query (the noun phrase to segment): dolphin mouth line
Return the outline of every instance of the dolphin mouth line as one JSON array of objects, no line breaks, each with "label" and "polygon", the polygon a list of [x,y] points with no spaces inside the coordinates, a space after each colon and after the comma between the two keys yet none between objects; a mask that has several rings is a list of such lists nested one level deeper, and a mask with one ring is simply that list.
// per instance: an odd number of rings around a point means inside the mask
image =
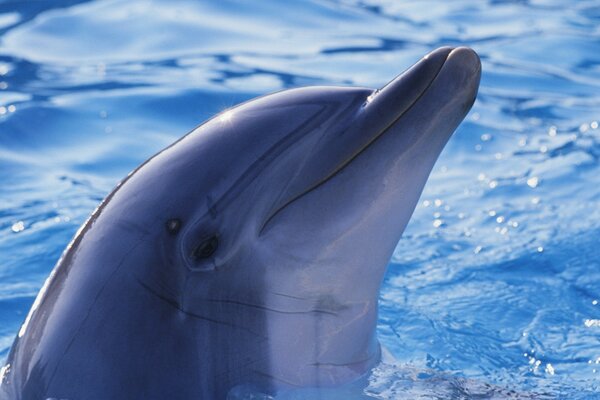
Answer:
[{"label": "dolphin mouth line", "polygon": [[[258,236],[262,235],[268,225],[274,218],[278,214],[284,209],[300,198],[315,190],[327,182],[339,173],[361,154],[367,150],[373,144],[382,137],[406,114],[411,110],[428,91],[435,80],[436,80],[450,56],[457,48],[454,48],[446,55],[444,60],[429,82],[419,94],[414,99],[407,108],[403,111],[377,134],[364,145],[360,147],[344,161],[339,164],[333,171],[309,187],[304,191],[293,197],[280,206],[266,218],[258,232]],[[359,111],[363,113],[370,103],[385,87],[374,90],[365,100]]]}]

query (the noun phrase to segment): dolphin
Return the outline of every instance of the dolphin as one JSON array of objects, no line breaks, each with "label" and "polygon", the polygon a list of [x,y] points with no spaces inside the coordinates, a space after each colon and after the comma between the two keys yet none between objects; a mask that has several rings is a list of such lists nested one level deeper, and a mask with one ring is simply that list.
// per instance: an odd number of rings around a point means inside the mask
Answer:
[{"label": "dolphin", "polygon": [[303,387],[332,387],[359,379],[380,361],[381,351],[376,335],[379,290],[390,258],[413,211],[437,156],[475,101],[482,65],[473,49],[444,47],[433,51],[381,89],[333,87],[310,87],[287,90],[257,98],[217,115],[142,164],[119,183],[75,235],[39,293],[14,342],[1,375],[0,398],[4,400],[39,399],[225,399],[234,388],[249,384],[269,393]]}]

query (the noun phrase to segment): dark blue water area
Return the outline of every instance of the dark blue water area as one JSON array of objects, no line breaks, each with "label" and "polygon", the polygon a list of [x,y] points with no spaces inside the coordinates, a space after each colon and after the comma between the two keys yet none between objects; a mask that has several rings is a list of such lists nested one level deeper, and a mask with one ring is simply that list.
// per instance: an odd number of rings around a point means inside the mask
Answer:
[{"label": "dark blue water area", "polygon": [[[477,102],[438,160],[411,221],[391,261],[381,292],[378,336],[391,355],[373,371],[360,395],[379,399],[522,398],[600,399],[600,252],[600,4],[595,1],[451,1],[322,0],[287,2],[109,0],[105,1],[0,1],[0,360],[4,358],[40,287],[77,229],[114,186],[137,165],[215,113],[256,96],[281,89],[309,85],[350,85],[379,88],[429,51],[443,45],[469,45],[480,54],[483,66],[482,84]],[[350,398],[345,389],[326,393],[326,398]],[[279,398],[312,398],[309,392]]]}]

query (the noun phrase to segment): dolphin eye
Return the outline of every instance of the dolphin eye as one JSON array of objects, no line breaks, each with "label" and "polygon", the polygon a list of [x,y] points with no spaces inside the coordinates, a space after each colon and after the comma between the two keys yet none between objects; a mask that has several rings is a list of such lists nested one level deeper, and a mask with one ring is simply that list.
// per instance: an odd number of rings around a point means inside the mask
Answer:
[{"label": "dolphin eye", "polygon": [[191,256],[195,259],[204,259],[212,256],[217,249],[218,245],[218,237],[214,235],[202,241],[193,251]]},{"label": "dolphin eye", "polygon": [[175,218],[168,220],[166,223],[166,228],[169,233],[174,234],[178,233],[180,229],[182,224],[180,219],[176,218]]}]

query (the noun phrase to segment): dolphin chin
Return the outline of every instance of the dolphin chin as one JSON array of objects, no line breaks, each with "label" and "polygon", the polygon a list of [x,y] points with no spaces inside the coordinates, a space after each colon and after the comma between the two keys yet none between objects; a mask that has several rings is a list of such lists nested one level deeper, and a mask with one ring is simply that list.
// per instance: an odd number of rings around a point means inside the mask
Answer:
[{"label": "dolphin chin", "polygon": [[137,168],[105,199],[67,247],[38,296],[13,345],[0,380],[0,398],[10,400],[39,398],[148,399],[178,398],[223,399],[232,388],[251,384],[271,393],[284,388],[333,386],[360,378],[380,360],[380,350],[376,335],[378,295],[385,269],[411,215],[438,155],[475,100],[481,71],[478,55],[468,48],[441,48],[431,53],[381,89],[317,87],[288,90],[249,101],[211,119]]}]

